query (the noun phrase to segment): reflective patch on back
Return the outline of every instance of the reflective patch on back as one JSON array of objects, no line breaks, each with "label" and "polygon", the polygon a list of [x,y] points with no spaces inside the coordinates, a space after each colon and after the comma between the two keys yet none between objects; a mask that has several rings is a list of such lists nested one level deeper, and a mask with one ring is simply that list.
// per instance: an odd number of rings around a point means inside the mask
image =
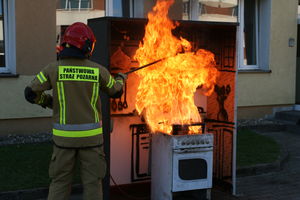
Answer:
[{"label": "reflective patch on back", "polygon": [[59,66],[58,75],[58,80],[61,81],[75,81],[94,82],[99,82],[99,69],[97,68],[88,67],[76,66]]}]

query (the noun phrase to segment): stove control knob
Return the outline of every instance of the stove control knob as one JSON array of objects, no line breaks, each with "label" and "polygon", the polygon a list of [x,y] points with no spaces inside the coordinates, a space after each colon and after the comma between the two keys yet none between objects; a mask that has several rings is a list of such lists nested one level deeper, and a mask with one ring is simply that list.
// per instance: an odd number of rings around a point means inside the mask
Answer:
[{"label": "stove control knob", "polygon": [[195,145],[195,142],[193,141],[192,140],[191,145]]},{"label": "stove control knob", "polygon": [[201,140],[201,144],[204,144],[204,140]]},{"label": "stove control knob", "polygon": [[181,144],[181,145],[185,145],[186,144],[184,140]]},{"label": "stove control knob", "polygon": [[210,142],[208,138],[206,141],[206,144],[209,144]]}]

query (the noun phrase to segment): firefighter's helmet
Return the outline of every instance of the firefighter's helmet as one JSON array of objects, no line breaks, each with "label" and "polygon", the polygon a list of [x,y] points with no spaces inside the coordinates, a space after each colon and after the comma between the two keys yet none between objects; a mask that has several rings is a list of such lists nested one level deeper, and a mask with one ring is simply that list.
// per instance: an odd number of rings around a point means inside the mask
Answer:
[{"label": "firefighter's helmet", "polygon": [[66,46],[66,44],[68,44],[80,49],[85,53],[89,53],[91,55],[94,49],[94,47],[96,40],[93,32],[90,27],[89,28],[86,24],[79,22],[77,22],[71,25],[66,29],[62,39],[61,44],[62,46]]}]

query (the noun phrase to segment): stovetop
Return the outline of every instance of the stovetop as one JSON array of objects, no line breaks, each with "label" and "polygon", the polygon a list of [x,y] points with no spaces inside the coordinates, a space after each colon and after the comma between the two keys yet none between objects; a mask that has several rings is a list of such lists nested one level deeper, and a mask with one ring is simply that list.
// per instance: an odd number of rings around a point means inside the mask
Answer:
[{"label": "stovetop", "polygon": [[170,135],[171,138],[172,136],[173,144],[173,149],[177,149],[194,148],[199,148],[212,147],[213,145],[213,134],[195,134],[191,135]]}]

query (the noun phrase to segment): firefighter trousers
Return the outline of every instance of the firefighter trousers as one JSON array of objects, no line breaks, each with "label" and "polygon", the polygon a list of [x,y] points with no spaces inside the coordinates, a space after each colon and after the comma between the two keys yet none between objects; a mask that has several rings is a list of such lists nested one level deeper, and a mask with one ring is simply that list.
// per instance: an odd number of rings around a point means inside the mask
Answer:
[{"label": "firefighter trousers", "polygon": [[102,147],[87,148],[81,149],[69,149],[59,148],[54,145],[53,152],[49,168],[49,175],[51,179],[51,183],[49,189],[48,200],[69,200],[70,195],[71,191],[72,179],[74,174],[76,161],[79,160],[80,170],[80,174],[83,186],[83,200],[103,200],[102,185],[102,179],[104,178],[106,170],[106,164]]}]

